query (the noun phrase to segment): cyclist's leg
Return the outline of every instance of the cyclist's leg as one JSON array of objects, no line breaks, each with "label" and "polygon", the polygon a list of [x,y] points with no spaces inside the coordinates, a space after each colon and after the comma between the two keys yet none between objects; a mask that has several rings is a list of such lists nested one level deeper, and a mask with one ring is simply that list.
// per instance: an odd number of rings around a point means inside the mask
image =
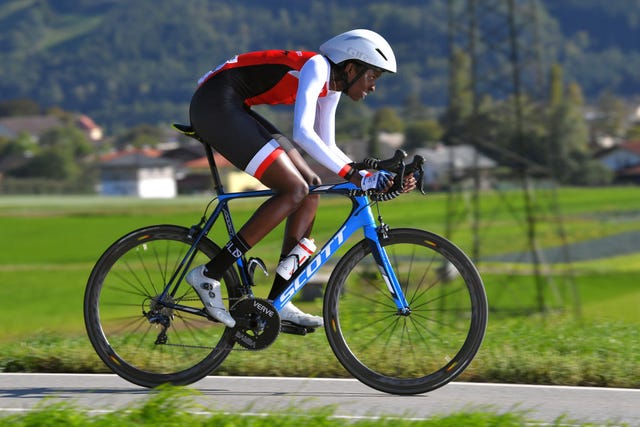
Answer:
[{"label": "cyclist's leg", "polygon": [[[214,77],[201,86],[193,97],[190,111],[191,123],[198,134],[217,151],[237,167],[257,178],[277,194],[261,205],[250,219],[242,227],[237,234],[204,268],[198,266],[187,275],[187,280],[196,290],[203,289],[199,294],[211,314],[229,326],[234,322],[226,312],[220,310],[219,293],[216,288],[222,275],[235,261],[290,215],[298,211],[308,195],[308,182],[294,163],[273,136],[281,133],[263,118],[244,106],[243,101],[239,94],[225,82]],[[315,204],[311,204],[294,215],[294,228],[309,228],[315,213]],[[301,158],[297,152],[293,157],[303,171],[311,178],[310,169],[300,162]],[[306,212],[313,207],[313,213]],[[289,310],[298,316],[297,311]]]},{"label": "cyclist's leg", "polygon": [[[303,201],[287,217],[282,249],[281,258],[287,255],[303,237],[309,237],[315,217],[320,196],[307,194]],[[269,122],[251,110],[251,115],[268,130],[273,134],[274,138],[285,151],[307,185],[317,185],[321,183],[320,179],[303,158],[300,152],[294,148],[293,144],[284,136]],[[280,313],[281,320],[288,321],[306,327],[316,328],[323,325],[322,317],[304,313],[291,303],[283,307]],[[287,280],[275,273],[274,281],[268,296],[269,300],[275,300],[287,286]]]},{"label": "cyclist's leg", "polygon": [[266,169],[259,179],[266,186],[274,190],[276,195],[264,202],[243,226],[238,233],[243,236],[249,245],[253,246],[291,214],[297,210],[305,200],[308,195],[308,185],[288,155],[283,152]]},{"label": "cyclist's leg", "polygon": [[[285,231],[282,249],[282,255],[288,254],[302,237],[309,237],[315,218],[319,201],[319,195],[315,194],[313,195],[308,195],[300,205],[297,210],[288,216]],[[317,185],[321,184],[321,180],[303,158],[298,150],[294,149],[286,152],[308,185]]]},{"label": "cyclist's leg", "polygon": [[188,273],[186,280],[197,292],[210,315],[230,327],[235,326],[235,321],[227,311],[220,290],[220,279],[233,263],[281,222],[302,202],[308,193],[308,186],[292,162],[273,137],[272,133],[254,117],[245,105],[242,97],[225,78],[213,77],[198,88],[191,101],[190,112],[191,123],[198,135],[238,168],[252,175],[274,190],[276,195],[264,203],[253,216],[231,240],[205,265],[197,266]]},{"label": "cyclist's leg", "polygon": [[[308,185],[321,183],[315,172],[307,164],[288,138],[283,135],[274,125],[262,116],[249,108],[246,112],[269,133],[277,143],[285,152],[295,168],[304,181],[304,185],[297,179],[291,182],[292,174],[288,164],[286,170],[281,169],[279,165],[274,165],[274,169],[270,171],[271,167],[268,168],[260,179],[263,184],[279,193],[296,193],[303,191],[305,196],[301,201],[296,198],[292,201],[295,208],[290,214],[286,215],[287,223],[285,234],[284,250],[288,253],[302,237],[308,236],[317,208],[317,196],[308,196]],[[252,227],[247,225],[239,232],[244,236],[255,233],[255,230],[246,230],[245,227]],[[261,207],[254,217],[263,217],[264,213]],[[290,183],[299,188],[282,188]],[[257,226],[261,228],[260,219],[256,218]],[[270,201],[269,203],[264,210],[272,209]],[[285,176],[285,182],[281,180],[283,172]],[[269,231],[276,226],[267,226]],[[274,203],[282,203],[277,198]],[[259,237],[253,244],[257,243],[262,237]],[[276,225],[283,221],[283,216]]]},{"label": "cyclist's leg", "polygon": [[[283,243],[282,252],[282,256],[288,254],[302,237],[309,237],[316,213],[319,200],[319,195],[308,195],[296,210],[287,217],[287,221]],[[278,143],[287,154],[308,185],[317,185],[321,184],[320,179],[304,159],[301,154],[293,145],[287,137],[281,134],[279,130],[271,123],[253,110],[249,110],[250,115],[270,132]]]},{"label": "cyclist's leg", "polygon": [[294,164],[274,138],[274,134],[281,134],[275,127],[263,118],[245,106],[242,98],[225,80],[214,77],[202,85],[193,96],[190,109],[191,124],[201,137],[235,166],[257,178],[265,185],[275,191],[276,195],[266,201],[240,230],[236,239],[231,241],[228,250],[221,251],[207,266],[206,275],[216,280],[245,252],[253,246],[298,208],[308,194],[308,186],[305,180]]},{"label": "cyclist's leg", "polygon": [[[287,255],[303,237],[309,237],[312,229],[316,214],[319,200],[319,195],[308,195],[295,211],[287,217],[281,255],[281,259]],[[289,156],[309,186],[321,184],[319,177],[313,171],[297,150],[293,149],[287,152]],[[276,274],[268,298],[273,300],[286,288],[287,280]]]},{"label": "cyclist's leg", "polygon": [[[296,186],[302,181],[305,192],[301,192],[302,188],[292,189],[293,199],[287,200],[287,193],[280,193],[263,204],[249,221],[243,227],[239,232],[246,236],[252,235],[253,229],[257,233],[267,228],[272,229],[287,217],[286,231],[283,248],[285,254],[289,252],[302,237],[308,236],[315,217],[318,200],[317,196],[308,194],[307,178],[319,182],[318,178],[312,179],[313,173],[297,151],[293,150],[288,153],[292,156],[285,154],[278,157],[287,160],[287,167],[283,168],[275,162],[267,170],[261,180],[264,184],[275,189],[283,185],[291,185],[290,179],[295,176],[300,179]],[[290,302],[284,306],[280,312],[280,320],[291,322],[304,327],[315,328],[323,326],[323,318],[302,312]],[[268,299],[275,300],[286,287],[288,281],[276,274]],[[272,226],[266,226],[264,222],[275,221]],[[288,169],[289,165],[293,166],[295,173]],[[273,205],[277,206],[278,212],[273,212]],[[289,177],[285,176],[284,169],[289,173]],[[302,173],[307,175],[306,180]],[[282,196],[286,202],[281,201]],[[301,170],[295,166],[300,166]]]}]

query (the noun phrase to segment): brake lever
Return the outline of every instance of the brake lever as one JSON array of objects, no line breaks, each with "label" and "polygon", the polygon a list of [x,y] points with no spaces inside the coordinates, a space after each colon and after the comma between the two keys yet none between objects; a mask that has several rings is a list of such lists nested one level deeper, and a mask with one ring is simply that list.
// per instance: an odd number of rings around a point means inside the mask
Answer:
[{"label": "brake lever", "polygon": [[418,183],[418,188],[421,193],[421,194],[425,195],[426,194],[423,187],[424,185],[424,170],[422,169],[421,168],[419,172],[417,172],[417,178],[414,171],[414,176],[416,179]]},{"label": "brake lever", "polygon": [[424,186],[424,170],[423,166],[425,161],[423,157],[418,155],[415,155],[413,160],[410,164],[406,166],[409,171],[413,174],[416,179],[418,184],[418,188],[421,194],[425,194],[423,184]]},{"label": "brake lever", "polygon": [[[394,178],[394,182],[390,189],[383,193],[370,195],[374,200],[383,201],[390,200],[401,194],[403,189],[405,173],[408,171],[414,174],[414,169],[423,172],[421,166],[424,159],[420,156],[415,156],[413,162],[407,166],[404,161],[407,156],[406,152],[398,148],[390,159],[381,160],[374,158],[366,158],[361,162],[352,164],[357,169],[362,169],[385,170],[395,174]],[[420,188],[423,195],[422,186],[422,180],[420,180]]]},{"label": "brake lever", "polygon": [[407,155],[405,151],[397,149],[393,157],[388,159],[382,160],[375,158],[366,158],[361,162],[354,165],[357,169],[387,170],[395,173],[395,169],[396,169],[402,164],[404,159]]}]

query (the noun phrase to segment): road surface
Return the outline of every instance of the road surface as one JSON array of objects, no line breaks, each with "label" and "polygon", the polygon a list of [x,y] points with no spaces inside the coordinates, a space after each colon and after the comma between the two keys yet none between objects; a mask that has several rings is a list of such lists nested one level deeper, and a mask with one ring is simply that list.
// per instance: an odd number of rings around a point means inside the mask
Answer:
[{"label": "road surface", "polygon": [[[195,402],[212,411],[235,412],[249,414],[277,413],[285,411],[303,416],[308,409],[332,406],[336,417],[354,418],[396,417],[422,419],[464,410],[486,410],[496,413],[519,411],[525,412],[528,419],[540,425],[553,422],[561,416],[566,426],[578,421],[613,425],[625,423],[631,426],[640,426],[640,390],[573,387],[462,383],[452,383],[430,393],[416,396],[395,396],[379,392],[351,379],[262,378],[258,377],[224,377],[210,376],[190,386],[199,392],[194,398]],[[133,385],[114,375],[38,374],[0,374],[0,415],[25,411],[47,398],[51,401],[63,401],[71,403],[78,408],[99,412],[116,410],[142,404],[153,391]]]}]

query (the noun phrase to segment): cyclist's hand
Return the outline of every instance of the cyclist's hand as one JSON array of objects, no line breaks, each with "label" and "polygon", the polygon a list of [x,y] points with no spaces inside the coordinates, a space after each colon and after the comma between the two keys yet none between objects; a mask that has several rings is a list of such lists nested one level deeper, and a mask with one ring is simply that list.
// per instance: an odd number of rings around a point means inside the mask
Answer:
[{"label": "cyclist's hand", "polygon": [[402,192],[407,193],[412,191],[416,188],[417,184],[416,178],[415,178],[414,174],[409,174],[404,176]]},{"label": "cyclist's hand", "polygon": [[388,190],[393,184],[393,175],[386,171],[382,170],[377,171],[371,175],[363,177],[361,183],[361,188],[364,190],[368,190],[372,189],[374,190],[383,192]]}]

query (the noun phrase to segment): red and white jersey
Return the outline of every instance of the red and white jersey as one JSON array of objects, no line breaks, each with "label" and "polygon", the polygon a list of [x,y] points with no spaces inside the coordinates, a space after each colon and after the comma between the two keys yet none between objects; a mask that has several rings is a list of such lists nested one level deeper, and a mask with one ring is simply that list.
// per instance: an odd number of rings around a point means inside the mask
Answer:
[{"label": "red and white jersey", "polygon": [[329,90],[331,67],[329,61],[322,55],[313,52],[284,50],[267,50],[236,55],[199,79],[198,84],[202,85],[207,80],[227,70],[234,70],[230,83],[248,106],[267,104],[295,104],[294,109],[293,140],[311,156],[330,170],[343,177],[350,169],[351,159],[338,148],[335,142],[335,115],[341,92]]},{"label": "red and white jersey", "polygon": [[[299,81],[299,73],[301,69],[310,58],[318,53],[303,51],[275,50],[268,50],[241,54],[233,57],[205,75],[199,81],[200,85],[210,78],[226,70],[243,68],[243,76],[241,80],[232,82],[238,84],[237,89],[241,90],[245,96],[246,105],[277,104],[291,104],[295,102]],[[326,95],[327,91],[326,86],[320,96]]]}]

